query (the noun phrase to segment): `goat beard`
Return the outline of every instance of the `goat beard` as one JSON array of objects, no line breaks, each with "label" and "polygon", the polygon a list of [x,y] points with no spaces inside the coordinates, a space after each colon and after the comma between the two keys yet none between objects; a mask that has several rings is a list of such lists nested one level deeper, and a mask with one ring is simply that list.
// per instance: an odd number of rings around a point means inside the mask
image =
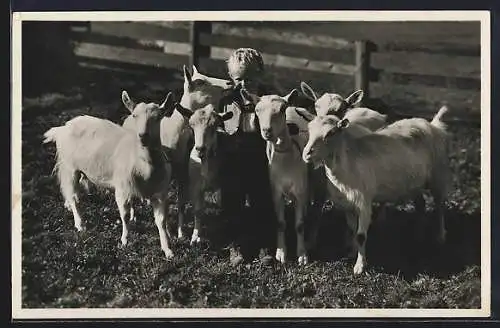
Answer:
[{"label": "goat beard", "polygon": [[198,151],[197,151],[193,148],[191,151],[190,155],[190,159],[195,162],[199,164],[201,164],[202,160],[200,156],[199,155]]},{"label": "goat beard", "polygon": [[326,166],[326,160],[321,158],[318,158],[317,155],[313,155],[309,157],[308,165],[312,166],[313,169],[317,169],[323,166]]},{"label": "goat beard", "polygon": [[263,133],[261,133],[262,138],[266,141],[270,142],[275,143],[278,145],[279,145],[283,142],[282,141],[279,137],[275,137],[274,135],[268,137]]}]

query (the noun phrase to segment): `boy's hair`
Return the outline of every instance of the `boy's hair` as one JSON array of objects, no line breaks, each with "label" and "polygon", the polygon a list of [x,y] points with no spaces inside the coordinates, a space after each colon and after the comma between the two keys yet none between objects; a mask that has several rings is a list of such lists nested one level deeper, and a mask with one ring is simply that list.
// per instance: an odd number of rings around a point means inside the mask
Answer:
[{"label": "boy's hair", "polygon": [[264,64],[262,56],[257,50],[250,48],[239,48],[233,52],[227,61],[227,66],[229,74],[232,78],[246,76],[257,76],[264,72]]}]

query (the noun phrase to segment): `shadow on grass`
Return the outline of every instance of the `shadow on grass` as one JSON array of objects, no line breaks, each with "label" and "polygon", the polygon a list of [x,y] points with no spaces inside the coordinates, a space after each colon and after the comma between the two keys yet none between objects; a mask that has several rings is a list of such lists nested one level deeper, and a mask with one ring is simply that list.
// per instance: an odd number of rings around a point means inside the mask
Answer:
[{"label": "shadow on grass", "polygon": [[[409,279],[420,273],[426,273],[432,276],[441,277],[462,271],[466,267],[472,265],[480,265],[481,236],[480,225],[480,215],[470,215],[452,210],[448,210],[445,217],[447,232],[447,241],[441,245],[436,241],[437,223],[434,213],[427,211],[427,218],[419,218],[412,212],[400,211],[396,209],[388,209],[387,218],[383,221],[374,220],[368,232],[367,247],[367,260],[370,267],[377,268],[386,273],[398,273]],[[321,224],[316,248],[312,251],[311,258],[318,261],[337,261],[347,256],[347,250],[345,246],[344,237],[347,226],[343,215],[337,211],[326,212]],[[424,235],[416,232],[423,227]]]},{"label": "shadow on grass", "polygon": [[[480,265],[481,241],[481,222],[479,213],[472,215],[466,214],[453,209],[447,210],[446,215],[447,241],[442,245],[437,242],[435,237],[437,232],[437,219],[432,211],[426,211],[426,218],[419,218],[414,212],[388,208],[386,219],[382,221],[378,220],[373,221],[368,233],[367,248],[367,260],[370,267],[382,272],[399,275],[407,279],[415,278],[419,274],[425,273],[434,277],[444,278],[452,274],[461,272],[467,267],[473,265]],[[326,262],[345,261],[348,253],[344,240],[347,227],[343,213],[337,210],[330,210],[325,212],[321,223],[316,246],[310,253],[310,261]],[[228,257],[224,248],[230,240],[224,219],[218,215],[216,209],[211,209],[203,219],[203,227],[204,235],[209,241],[211,251],[222,257]],[[288,261],[296,261],[296,239],[291,208],[287,208],[287,231]],[[259,249],[259,238],[252,238],[246,246],[251,253]],[[189,218],[186,231],[188,241],[192,230],[192,218]],[[243,232],[253,228],[245,225],[245,220],[241,220]],[[355,258],[348,261],[354,264]],[[252,220],[246,220],[248,226]],[[378,214],[375,210],[374,217]]]}]

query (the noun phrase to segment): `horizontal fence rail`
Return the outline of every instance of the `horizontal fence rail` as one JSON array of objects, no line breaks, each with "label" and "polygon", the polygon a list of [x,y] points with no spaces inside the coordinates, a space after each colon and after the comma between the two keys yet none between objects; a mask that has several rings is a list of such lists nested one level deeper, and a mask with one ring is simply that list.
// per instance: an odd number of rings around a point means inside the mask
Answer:
[{"label": "horizontal fence rail", "polygon": [[[282,70],[285,76],[289,75],[304,80],[314,81],[315,76],[331,76],[333,82],[339,81],[345,93],[357,89],[363,89],[369,98],[372,83],[388,83],[400,85],[453,89],[457,92],[479,92],[481,87],[479,70],[461,71],[457,73],[456,66],[475,61],[479,65],[468,65],[474,67],[479,67],[480,48],[461,45],[443,44],[426,46],[401,43],[389,43],[377,45],[370,41],[359,40],[355,41],[339,39],[323,35],[310,35],[305,33],[281,31],[278,36],[274,29],[267,28],[223,29],[224,23],[196,22],[177,26],[162,22],[93,22],[72,27],[72,39],[78,42],[75,53],[81,60],[81,66],[127,71],[150,72],[156,69],[178,69],[185,64],[198,65],[204,69],[222,75],[225,71],[225,60],[235,48],[250,47],[258,49],[263,55],[265,64],[273,72]],[[395,55],[388,59],[378,55],[392,51]]]}]

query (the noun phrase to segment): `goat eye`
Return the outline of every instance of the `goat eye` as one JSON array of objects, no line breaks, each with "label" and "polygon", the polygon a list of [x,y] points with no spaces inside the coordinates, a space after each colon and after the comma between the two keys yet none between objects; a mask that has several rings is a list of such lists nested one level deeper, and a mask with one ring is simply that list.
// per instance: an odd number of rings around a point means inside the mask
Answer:
[{"label": "goat eye", "polygon": [[136,114],[132,114],[132,117],[135,118],[138,116]]}]

